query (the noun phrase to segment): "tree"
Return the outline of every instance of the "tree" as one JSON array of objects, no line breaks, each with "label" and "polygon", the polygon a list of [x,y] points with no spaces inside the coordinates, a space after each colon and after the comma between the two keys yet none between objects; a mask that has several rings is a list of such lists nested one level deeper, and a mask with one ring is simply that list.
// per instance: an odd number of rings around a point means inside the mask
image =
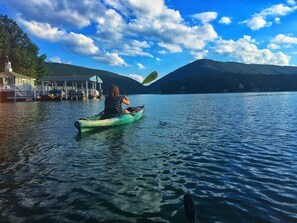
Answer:
[{"label": "tree", "polygon": [[43,77],[48,75],[49,73],[47,65],[45,64],[45,60],[47,56],[44,54],[40,56],[39,55],[37,62],[36,71],[37,75],[37,79],[39,79]]},{"label": "tree", "polygon": [[34,77],[38,77],[38,70],[42,70],[41,67],[46,65],[41,60],[46,58],[45,54],[39,57],[38,58],[38,53],[39,49],[30,39],[27,34],[22,31],[22,29],[18,26],[16,22],[9,18],[5,15],[0,15],[0,63],[4,63],[6,55],[8,55],[10,60],[12,63],[13,70],[19,73],[29,76]]}]

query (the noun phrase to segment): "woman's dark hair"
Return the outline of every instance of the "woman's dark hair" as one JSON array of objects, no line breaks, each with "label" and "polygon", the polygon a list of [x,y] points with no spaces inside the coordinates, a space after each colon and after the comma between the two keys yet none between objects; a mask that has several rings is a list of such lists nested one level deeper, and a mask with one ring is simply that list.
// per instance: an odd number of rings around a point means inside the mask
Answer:
[{"label": "woman's dark hair", "polygon": [[119,90],[118,86],[116,84],[112,84],[109,88],[109,96],[114,98],[115,97],[119,96],[120,91]]}]

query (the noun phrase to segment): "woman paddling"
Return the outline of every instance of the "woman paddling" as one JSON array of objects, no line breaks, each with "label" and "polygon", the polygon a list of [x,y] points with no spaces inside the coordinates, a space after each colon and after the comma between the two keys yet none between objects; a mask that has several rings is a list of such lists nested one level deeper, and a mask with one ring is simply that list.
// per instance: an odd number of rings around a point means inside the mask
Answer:
[{"label": "woman paddling", "polygon": [[126,95],[120,95],[120,91],[117,85],[113,84],[109,87],[108,96],[106,96],[105,103],[105,108],[104,113],[107,114],[117,114],[126,113],[130,113],[128,110],[124,109],[122,109],[122,103],[124,103],[126,105],[130,105],[130,102]]}]

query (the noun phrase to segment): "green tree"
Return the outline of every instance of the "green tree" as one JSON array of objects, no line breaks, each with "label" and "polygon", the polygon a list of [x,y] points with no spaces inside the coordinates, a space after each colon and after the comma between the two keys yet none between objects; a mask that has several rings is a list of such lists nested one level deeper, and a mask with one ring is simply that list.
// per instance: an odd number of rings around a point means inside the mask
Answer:
[{"label": "green tree", "polygon": [[49,73],[48,68],[45,62],[47,56],[44,54],[40,56],[39,55],[37,62],[36,71],[37,75],[37,79],[39,79],[43,77],[48,75]]},{"label": "green tree", "polygon": [[21,28],[18,26],[16,22],[9,18],[5,15],[0,15],[0,64],[4,63],[6,55],[8,55],[10,60],[12,63],[12,67],[14,71],[28,76],[34,77],[38,77],[38,71],[47,68],[40,68],[43,66],[47,66],[41,60],[46,58],[45,54],[39,57],[38,58],[38,53],[39,49],[30,39],[27,34],[23,32]]}]

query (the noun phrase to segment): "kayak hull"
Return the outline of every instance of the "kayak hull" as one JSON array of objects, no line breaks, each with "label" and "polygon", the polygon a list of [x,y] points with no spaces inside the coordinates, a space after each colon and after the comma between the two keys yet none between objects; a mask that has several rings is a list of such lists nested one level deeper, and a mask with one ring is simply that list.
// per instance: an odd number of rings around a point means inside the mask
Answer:
[{"label": "kayak hull", "polygon": [[86,118],[82,118],[74,122],[75,127],[80,131],[78,132],[86,132],[106,127],[110,127],[115,126],[131,123],[138,120],[142,117],[143,117],[144,111],[144,106],[135,107],[133,112],[129,114],[109,115],[110,116],[104,115],[97,115]]}]

